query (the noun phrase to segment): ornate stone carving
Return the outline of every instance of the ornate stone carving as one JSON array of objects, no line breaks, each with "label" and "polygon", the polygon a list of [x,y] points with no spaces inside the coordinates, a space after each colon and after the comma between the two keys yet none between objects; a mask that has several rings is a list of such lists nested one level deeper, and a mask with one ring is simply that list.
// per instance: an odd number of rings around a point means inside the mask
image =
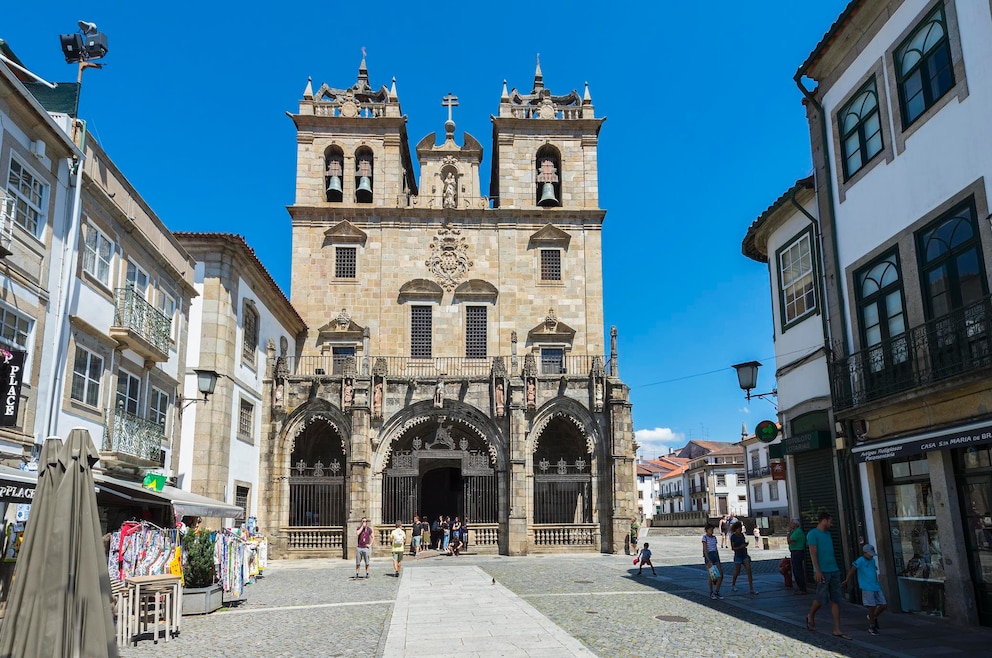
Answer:
[{"label": "ornate stone carving", "polygon": [[441,229],[434,238],[430,246],[431,252],[430,256],[425,262],[427,269],[444,289],[450,291],[454,289],[474,264],[468,257],[468,248],[467,239],[461,235],[460,229],[446,228]]},{"label": "ornate stone carving", "polygon": [[348,328],[351,321],[351,316],[344,307],[335,319],[335,321],[340,331]]},{"label": "ornate stone carving", "polygon": [[496,378],[503,378],[507,377],[507,372],[504,357],[497,356],[493,357],[491,375]]},{"label": "ornate stone carving", "polygon": [[372,371],[373,375],[380,377],[385,377],[388,373],[388,367],[386,358],[382,357],[377,357],[374,365]]},{"label": "ornate stone carving", "polygon": [[537,373],[536,359],[533,353],[527,353],[524,358],[523,375],[527,377],[535,377]]},{"label": "ornate stone carving", "polygon": [[544,323],[546,328],[548,332],[554,332],[558,324],[558,319],[556,314],[553,308],[550,308],[548,314],[545,319]]}]

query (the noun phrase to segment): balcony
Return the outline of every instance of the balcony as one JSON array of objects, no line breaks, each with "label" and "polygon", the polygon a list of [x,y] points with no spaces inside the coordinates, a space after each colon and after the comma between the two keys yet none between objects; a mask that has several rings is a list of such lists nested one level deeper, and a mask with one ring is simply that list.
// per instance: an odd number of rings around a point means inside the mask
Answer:
[{"label": "balcony", "polygon": [[992,333],[989,326],[992,321],[992,297],[986,297],[979,301],[913,328],[908,331],[844,358],[835,360],[830,367],[831,388],[835,409],[839,411],[856,407],[906,391],[931,385],[955,376],[978,372],[992,366]]},{"label": "balcony", "polygon": [[121,408],[107,410],[105,432],[101,460],[109,467],[114,465],[140,467],[149,467],[161,465],[162,459],[162,447],[165,440],[164,427],[153,422],[130,413]]},{"label": "balcony", "polygon": [[153,307],[136,291],[130,287],[117,289],[115,293],[115,309],[114,322],[110,329],[110,336],[123,347],[131,349],[153,364],[166,361],[168,357],[171,339],[171,319]]},{"label": "balcony", "polygon": [[[355,356],[356,375],[368,374],[371,363],[384,365],[391,379],[428,380],[443,376],[450,378],[488,378],[491,374],[494,355],[481,358],[448,357],[416,358],[401,356]],[[537,377],[588,377],[593,368],[594,361],[598,358],[608,376],[613,374],[611,360],[600,355],[569,355],[553,362],[543,361],[536,354]],[[280,365],[289,376],[302,377],[343,376],[346,370],[340,355],[321,355],[317,356],[280,357]],[[510,374],[520,374],[524,361],[524,354],[515,357],[504,355],[503,360]]]},{"label": "balcony", "polygon": [[705,482],[700,484],[690,484],[689,489],[690,494],[702,493],[706,492],[707,488]]},{"label": "balcony", "polygon": [[770,476],[771,475],[771,471],[770,467],[766,466],[764,467],[754,468],[748,470],[748,478],[753,479]]}]

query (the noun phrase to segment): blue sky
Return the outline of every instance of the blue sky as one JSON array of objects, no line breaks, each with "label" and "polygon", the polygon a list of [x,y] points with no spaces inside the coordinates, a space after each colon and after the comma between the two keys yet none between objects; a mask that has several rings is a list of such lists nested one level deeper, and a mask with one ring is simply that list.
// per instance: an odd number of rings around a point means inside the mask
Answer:
[{"label": "blue sky", "polygon": [[496,13],[487,2],[450,4],[323,2],[270,3],[114,2],[72,3],[55,0],[44,4],[6,3],[0,34],[34,73],[53,81],[74,80],[76,72],[62,57],[57,35],[75,31],[78,18],[95,22],[110,40],[105,69],[85,72],[80,112],[103,147],[171,229],[243,233],[284,290],[289,291],[291,235],[287,206],[293,202],[296,147],[294,127],[285,112],[295,111],[308,77],[340,88],[353,84],[364,45],[372,87],[396,82],[412,148],[426,133],[443,131],[442,97],[450,91],[460,98],[454,114],[458,140],[466,130],[485,147],[483,186],[488,187],[492,113],[496,114],[503,80],[527,93],[532,86],[536,53],[540,53],[545,85],[557,94],[589,84],[597,115],[607,117],[599,142],[601,204],[608,212],[603,234],[606,324],[618,326],[621,376],[631,388],[635,427],[647,458],[691,439],[737,441],[741,427],[775,415],[774,407],[760,399],[747,406],[730,364],[757,358],[765,364],[759,375],[759,391],[774,388],[774,352],[767,268],[743,257],[739,246],[749,224],[786,189],[811,171],[807,123],[793,75],[846,4],[846,0],[788,1],[742,2],[504,3]]}]

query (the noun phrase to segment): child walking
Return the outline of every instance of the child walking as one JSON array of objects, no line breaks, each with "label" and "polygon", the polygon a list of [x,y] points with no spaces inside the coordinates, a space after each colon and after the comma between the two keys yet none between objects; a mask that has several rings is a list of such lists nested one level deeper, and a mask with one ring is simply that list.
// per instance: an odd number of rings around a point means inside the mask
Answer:
[{"label": "child walking", "polygon": [[753,595],[757,594],[753,585],[753,581],[751,559],[748,554],[747,549],[747,543],[743,530],[743,523],[737,522],[731,528],[732,533],[730,539],[731,547],[734,552],[734,572],[732,578],[732,591],[737,592],[736,582],[743,565],[746,572],[749,586],[749,593]]},{"label": "child walking", "polygon": [[649,549],[649,543],[645,542],[643,548],[638,552],[639,567],[637,575],[641,575],[643,567],[646,564],[651,567],[652,575],[656,575],[655,569],[651,560],[652,553]]},{"label": "child walking", "polygon": [[[704,559],[704,563],[707,570],[707,576],[711,599],[724,599],[720,592],[720,588],[723,582],[724,574],[720,560],[718,550],[717,540],[714,535],[714,531],[716,526],[711,523],[707,523],[704,529],[704,534],[702,537],[702,544]],[[710,570],[712,567],[716,568],[718,575],[715,579]]]},{"label": "child walking", "polygon": [[878,635],[879,628],[877,620],[879,615],[887,608],[887,603],[881,590],[875,560],[877,552],[874,546],[870,544],[865,544],[862,549],[862,556],[853,562],[852,566],[841,586],[847,586],[852,577],[856,572],[858,584],[862,592],[863,605],[867,608],[868,632],[873,635]]}]

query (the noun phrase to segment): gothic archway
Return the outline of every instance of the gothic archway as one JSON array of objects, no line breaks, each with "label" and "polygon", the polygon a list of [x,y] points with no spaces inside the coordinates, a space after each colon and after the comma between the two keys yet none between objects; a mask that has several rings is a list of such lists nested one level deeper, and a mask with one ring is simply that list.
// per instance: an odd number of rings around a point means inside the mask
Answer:
[{"label": "gothic archway", "polygon": [[290,459],[288,525],[292,527],[306,526],[341,527],[346,524],[346,507],[345,468],[346,462],[345,441],[335,425],[322,417],[315,417],[300,432],[296,437]]},{"label": "gothic archway", "polygon": [[533,505],[533,523],[538,524],[587,524],[593,522],[593,483],[592,472],[593,460],[592,449],[575,423],[567,416],[561,415],[550,418],[539,435],[532,458],[534,478]]}]

